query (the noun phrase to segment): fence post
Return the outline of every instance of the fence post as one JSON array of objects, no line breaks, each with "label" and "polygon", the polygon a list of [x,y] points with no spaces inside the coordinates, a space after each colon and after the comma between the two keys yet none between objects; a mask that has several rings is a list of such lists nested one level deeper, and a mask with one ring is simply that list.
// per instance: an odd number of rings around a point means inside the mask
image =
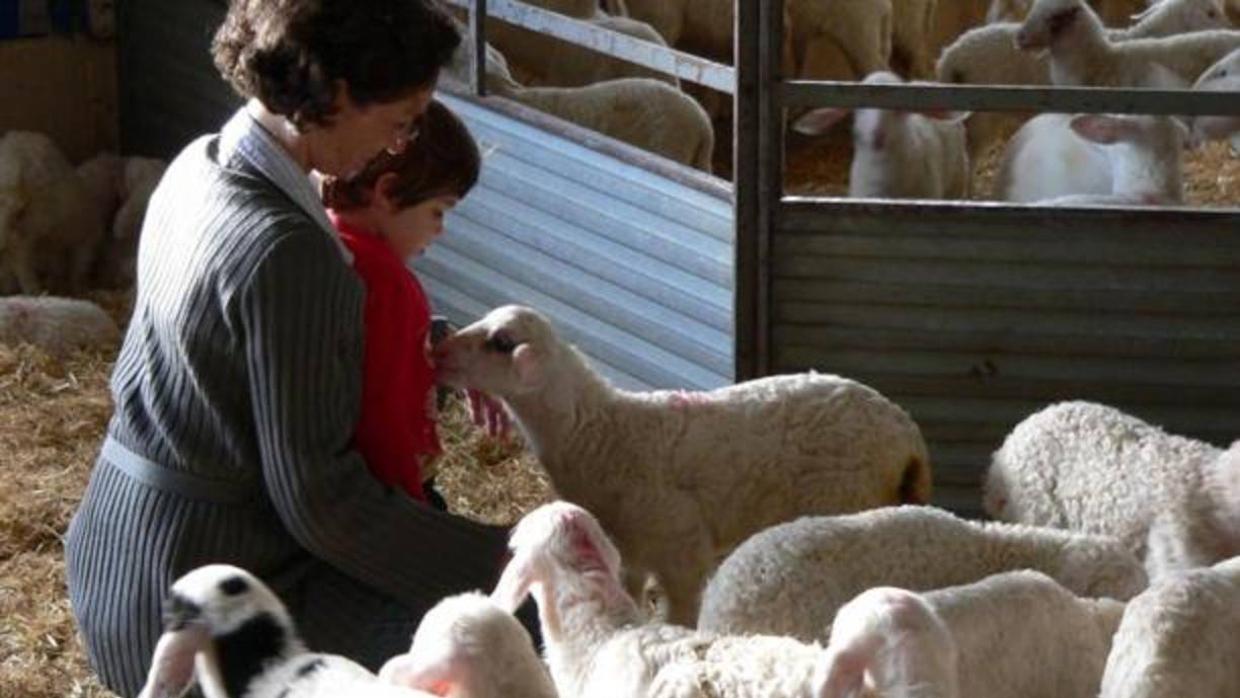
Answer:
[{"label": "fence post", "polygon": [[487,96],[486,83],[486,71],[487,67],[485,23],[487,16],[487,0],[472,0],[470,5],[468,42],[470,42],[470,89],[476,96],[483,97]]}]

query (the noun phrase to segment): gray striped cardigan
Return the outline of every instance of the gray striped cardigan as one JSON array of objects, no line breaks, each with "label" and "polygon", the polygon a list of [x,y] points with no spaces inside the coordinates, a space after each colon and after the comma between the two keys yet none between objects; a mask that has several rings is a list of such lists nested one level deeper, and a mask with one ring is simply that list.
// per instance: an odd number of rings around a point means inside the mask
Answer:
[{"label": "gray striped cardigan", "polygon": [[350,443],[360,402],[363,289],[333,237],[286,182],[273,181],[260,153],[274,146],[242,110],[220,135],[196,139],[174,160],[151,200],[140,245],[135,309],[111,380],[115,411],[86,493],[70,525],[65,545],[70,599],[93,666],[106,686],[126,697],[140,691],[159,632],[161,601],[173,579],[203,563],[226,562],[246,568],[267,581],[286,602],[310,648],[351,656],[372,667],[407,649],[416,620],[441,597],[467,589],[489,587],[498,575],[506,532],[431,509],[376,481]]}]

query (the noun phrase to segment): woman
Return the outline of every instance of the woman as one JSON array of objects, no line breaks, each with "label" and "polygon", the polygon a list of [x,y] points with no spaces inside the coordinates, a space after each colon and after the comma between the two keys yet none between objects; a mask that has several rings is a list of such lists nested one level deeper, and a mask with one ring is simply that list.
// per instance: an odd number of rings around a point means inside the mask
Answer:
[{"label": "woman", "polygon": [[505,546],[505,532],[437,511],[373,479],[351,443],[360,406],[363,290],[308,178],[310,170],[347,177],[384,149],[401,150],[428,101],[439,71],[460,41],[452,21],[430,0],[234,0],[211,48],[219,71],[248,102],[217,134],[196,139],[173,161],[150,202],[141,242],[134,314],[112,377],[115,412],[87,491],[70,527],[66,544],[70,598],[94,668],[109,688],[127,697],[140,691],[160,628],[160,602],[173,579],[204,563],[227,562],[248,569],[267,581],[289,606],[309,647],[346,655],[374,668],[389,656],[405,651],[420,615],[442,596],[494,583]]}]

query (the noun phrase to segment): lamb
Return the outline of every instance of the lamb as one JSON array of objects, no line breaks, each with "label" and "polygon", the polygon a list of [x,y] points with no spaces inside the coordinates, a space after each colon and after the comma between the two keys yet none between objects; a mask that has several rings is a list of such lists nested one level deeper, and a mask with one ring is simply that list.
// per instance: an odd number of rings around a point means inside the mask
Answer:
[{"label": "lamb", "polygon": [[1236,441],[1205,468],[1199,488],[1189,492],[1186,500],[1179,506],[1165,508],[1154,516],[1147,538],[1146,569],[1151,579],[1156,580],[1175,572],[1207,566],[1219,561],[1240,555],[1240,441]]},{"label": "lamb", "polygon": [[410,651],[387,661],[379,672],[379,681],[421,690],[432,694],[465,698],[557,698],[550,676],[534,648],[529,635],[511,614],[480,593],[468,592],[444,599],[424,615],[415,634]]},{"label": "lamb", "polygon": [[107,231],[97,252],[94,273],[95,281],[103,286],[121,288],[132,285],[135,274],[136,249],[148,201],[167,167],[163,160],[143,157],[122,157],[112,153],[103,152],[78,166],[77,173],[95,204],[96,216],[103,221]]},{"label": "lamb", "polygon": [[[1051,81],[1048,55],[1023,51],[1016,46],[1016,37],[1021,25],[1013,22],[986,25],[970,30],[944,49],[936,66],[936,78],[943,83],[972,84],[1048,85]],[[1136,17],[1133,26],[1123,29],[1110,29],[1106,31],[1112,42],[1141,38],[1170,36],[1176,34],[1231,26],[1218,0],[1163,0]],[[1001,113],[977,113],[967,123],[970,154],[975,156],[987,149],[1005,130],[1005,124],[1013,119],[1012,115]]]},{"label": "lamb", "polygon": [[620,584],[621,556],[590,512],[563,501],[543,505],[524,516],[514,529],[509,543],[513,555],[491,596],[502,608],[513,610],[530,594],[537,603],[545,646],[545,658],[558,693],[566,698],[605,696],[675,696],[679,698],[810,698],[828,695],[814,682],[830,675],[822,646],[780,637],[751,636],[739,637],[720,636],[662,623],[643,623],[637,605]]},{"label": "lamb", "polygon": [[1165,116],[1088,114],[1084,115],[1044,114],[1030,120],[1013,135],[1003,152],[995,180],[995,195],[999,200],[1065,205],[1075,203],[1101,202],[1139,204],[1180,204],[1183,200],[1182,153],[1189,133],[1177,119]]},{"label": "lamb", "polygon": [[[679,88],[679,79],[586,48],[544,36],[529,30],[497,21],[493,26],[488,26],[488,38],[522,74],[530,85],[568,87],[581,86],[613,79],[639,77],[661,80]],[[590,24],[621,33],[664,47],[668,44],[649,24],[625,17],[612,17],[600,13],[582,19]]]},{"label": "lamb", "polygon": [[23,343],[30,344],[53,356],[62,357],[76,349],[101,349],[115,347],[120,337],[119,329],[109,315],[96,304],[85,300],[47,296],[0,296],[0,343],[12,345]]},{"label": "lamb", "polygon": [[[714,145],[714,131],[710,117],[696,101],[664,82],[640,78],[613,80],[580,87],[563,88],[555,87],[526,88],[513,78],[502,53],[487,45],[486,88],[493,93],[672,160],[710,172]],[[468,55],[462,43],[445,72],[449,81],[468,84]]]},{"label": "lamb", "polygon": [[1017,45],[1027,51],[1050,50],[1050,79],[1055,85],[1172,88],[1182,88],[1191,85],[1204,70],[1228,53],[1240,47],[1240,32],[1223,30],[1200,31],[1176,36],[1113,41],[1106,34],[1100,20],[1081,0],[1036,0],[1016,37]]},{"label": "lamb", "polygon": [[904,411],[871,388],[845,378],[815,373],[769,377],[707,392],[668,391],[632,392],[617,390],[596,373],[577,349],[557,337],[547,317],[525,306],[503,306],[439,343],[434,356],[442,381],[453,386],[477,388],[501,398],[513,414],[559,495],[594,511],[623,551],[630,569],[629,588],[636,596],[652,571],[666,594],[669,621],[690,625],[696,617],[698,595],[707,572],[733,547],[761,528],[802,515],[850,511],[930,498],[930,471],[926,447],[918,427]]},{"label": "lamb", "polygon": [[922,597],[906,590],[890,587],[877,587],[864,592],[843,606],[833,619],[827,651],[828,659],[816,684],[823,686],[823,698],[956,698],[960,697],[958,652],[954,639],[943,621]]},{"label": "lamb", "polygon": [[94,218],[95,208],[86,189],[63,154],[49,137],[35,132],[11,131],[0,139],[0,257],[7,265],[7,271],[15,277],[22,293],[35,294],[46,290],[73,292],[84,290],[98,244],[105,234],[103,224]]},{"label": "lamb", "polygon": [[214,564],[194,569],[173,582],[164,615],[165,628],[156,645],[147,681],[138,698],[178,698],[197,681],[206,697],[241,696],[248,698],[303,698],[337,696],[368,698],[428,698],[433,695],[383,683],[366,669],[343,656],[309,652],[298,637],[292,619],[284,605],[266,585],[247,571],[230,565]]},{"label": "lamb", "polygon": [[[1137,18],[1157,8],[1167,0],[1150,0],[1149,4],[1142,8],[1142,0],[1091,0],[1090,4],[1107,26],[1125,24],[1130,17]],[[1022,21],[1029,13],[1033,0],[993,0],[986,16],[986,23]]]},{"label": "lamb", "polygon": [[[1186,528],[1205,526],[1214,530],[1212,538],[1226,532],[1233,546],[1240,540],[1240,527],[1235,520],[1237,451],[1235,444],[1228,453],[1203,441],[1173,435],[1113,407],[1078,401],[1052,404],[1018,423],[994,455],[984,483],[983,508],[995,519],[1113,536],[1150,566],[1148,540],[1155,517],[1161,513],[1175,518]],[[1195,543],[1190,539],[1183,544],[1192,549],[1220,548],[1209,540]],[[1204,507],[1215,513],[1208,520],[1193,512]],[[1173,564],[1174,550],[1167,551],[1166,559]],[[1199,553],[1193,556],[1208,564],[1218,558],[1202,560]],[[1160,573],[1159,562],[1150,569]]]},{"label": "lamb", "polygon": [[[877,587],[863,592],[840,608],[832,623],[828,653],[849,649],[850,661],[836,663],[853,669],[853,685],[859,682],[858,669],[880,658],[879,647],[899,645],[902,635],[936,640],[902,652],[907,659],[944,667],[933,673],[943,677],[941,694],[970,698],[1054,696],[1058,698],[1096,698],[1113,635],[1121,619],[1125,604],[1111,599],[1080,599],[1046,576],[1028,569],[993,575],[972,584],[918,593],[891,587]],[[873,692],[877,696],[892,695],[881,689]],[[875,677],[897,672],[873,671]],[[947,657],[944,648],[951,648],[954,657]]]},{"label": "lamb", "polygon": [[1240,696],[1240,666],[1236,661],[1236,634],[1240,624],[1240,558],[1233,558],[1214,566],[1173,576],[1154,584],[1145,592],[1130,602],[1114,638],[1113,649],[1107,661],[1101,684],[1100,698],[1178,698],[1182,696]]},{"label": "lamb", "polygon": [[[853,125],[854,149],[849,180],[849,196],[861,198],[895,198],[962,199],[969,195],[971,173],[962,121],[969,113],[933,111],[913,112],[872,109],[857,110]],[[795,130],[808,135],[822,134],[853,110],[844,108],[824,108],[810,111],[794,123]],[[901,84],[901,79],[891,73],[881,72],[867,76],[865,84]]]},{"label": "lamb", "polygon": [[[1205,71],[1194,85],[1193,90],[1232,92],[1240,93],[1240,49],[1229,54]],[[1240,150],[1240,143],[1235,138],[1240,131],[1240,116],[1197,116],[1192,121],[1192,131],[1195,138],[1201,140],[1217,140],[1232,138],[1232,150]]]},{"label": "lamb", "polygon": [[895,586],[919,591],[970,583],[1000,572],[1026,568],[1042,571],[1077,595],[1128,599],[1144,589],[1148,580],[1140,562],[1116,540],[1051,529],[999,523],[969,522],[937,508],[904,506],[842,516],[806,517],[762,530],[739,546],[720,565],[704,589],[697,628],[720,633],[764,633],[786,635],[807,641],[819,638],[839,607],[863,590],[877,586]]}]

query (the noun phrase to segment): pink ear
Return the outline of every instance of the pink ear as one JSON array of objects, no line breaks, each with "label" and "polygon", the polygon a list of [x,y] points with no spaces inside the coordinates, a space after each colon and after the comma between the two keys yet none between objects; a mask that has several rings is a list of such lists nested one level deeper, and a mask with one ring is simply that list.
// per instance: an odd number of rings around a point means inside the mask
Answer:
[{"label": "pink ear", "polygon": [[378,672],[379,680],[386,683],[413,689],[441,696],[447,695],[453,686],[451,660],[445,657],[433,662],[419,661],[410,654],[403,654],[389,659]]},{"label": "pink ear", "polygon": [[511,613],[518,609],[529,593],[529,588],[532,582],[532,574],[531,563],[528,553],[518,552],[513,557],[503,571],[500,578],[489,598],[499,607]]},{"label": "pink ear", "polygon": [[207,644],[208,636],[204,628],[193,626],[181,630],[165,632],[160,638],[154,652],[146,683],[138,698],[178,698],[186,692],[194,681],[194,658]]},{"label": "pink ear", "polygon": [[794,131],[806,135],[819,135],[825,132],[835,124],[850,113],[850,109],[832,107],[817,109],[809,112],[797,119],[793,126]]},{"label": "pink ear", "polygon": [[542,380],[542,366],[536,351],[527,344],[520,344],[514,350],[512,356],[513,366],[520,384],[526,387],[536,387]]},{"label": "pink ear", "polygon": [[1073,117],[1070,121],[1070,126],[1074,132],[1084,139],[1101,144],[1113,144],[1130,136],[1133,131],[1132,123],[1122,117],[1099,114],[1087,114]]},{"label": "pink ear", "polygon": [[856,698],[860,696],[865,673],[869,658],[865,653],[857,651],[853,648],[842,651],[828,647],[826,654],[815,673],[812,688],[814,698]]}]

